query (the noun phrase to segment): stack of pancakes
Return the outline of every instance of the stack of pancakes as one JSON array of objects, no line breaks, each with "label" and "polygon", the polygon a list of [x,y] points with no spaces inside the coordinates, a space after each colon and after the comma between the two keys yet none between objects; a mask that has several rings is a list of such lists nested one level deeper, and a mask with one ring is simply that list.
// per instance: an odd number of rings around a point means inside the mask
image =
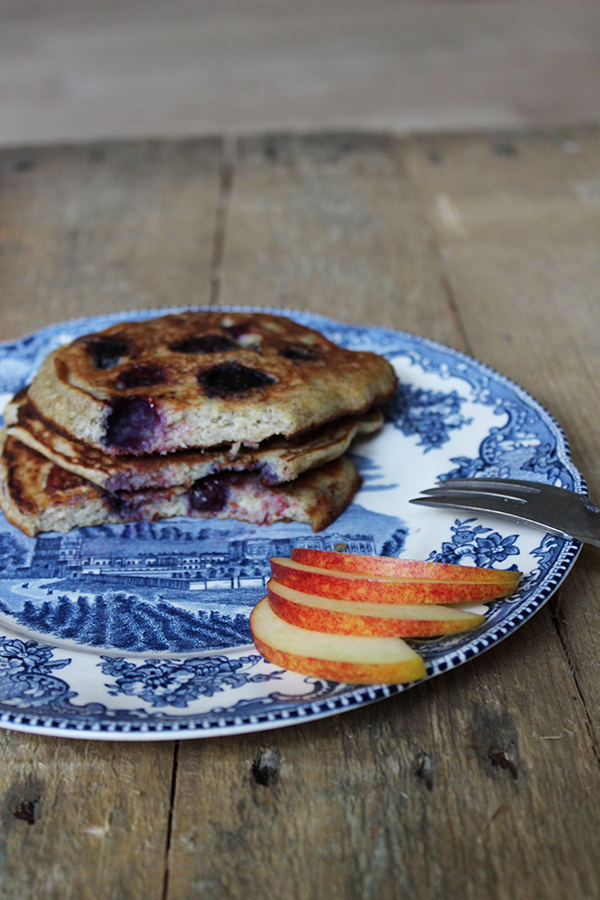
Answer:
[{"label": "stack of pancakes", "polygon": [[8,519],[30,536],[42,531],[67,531],[75,527],[179,516],[231,518],[262,524],[291,520],[307,523],[316,531],[325,528],[348,506],[361,483],[353,463],[343,455],[356,435],[374,432],[382,426],[382,414],[376,406],[390,397],[397,381],[392,367],[379,355],[342,349],[317,332],[282,317],[264,313],[196,311],[116,325],[102,332],[86,335],[48,355],[28,388],[18,393],[5,410],[5,428],[0,434],[0,506]]}]

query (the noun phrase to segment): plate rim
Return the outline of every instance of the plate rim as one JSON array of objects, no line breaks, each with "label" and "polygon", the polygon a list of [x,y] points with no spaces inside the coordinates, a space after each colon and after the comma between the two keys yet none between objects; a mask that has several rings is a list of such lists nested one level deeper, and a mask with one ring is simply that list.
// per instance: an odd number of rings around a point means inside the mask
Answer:
[{"label": "plate rim", "polygon": [[[329,717],[389,698],[471,661],[512,634],[541,609],[567,577],[581,552],[582,544],[577,540],[559,539],[564,543],[553,566],[552,574],[527,602],[460,650],[448,650],[444,659],[428,661],[426,677],[406,684],[357,686],[349,685],[347,691],[331,697],[296,703],[293,708],[248,715],[198,713],[155,722],[99,722],[69,719],[69,715],[46,715],[21,711],[0,701],[0,727],[20,732],[79,739],[134,741],[178,740],[259,732]],[[207,304],[162,308],[147,308],[103,313],[62,320],[42,327],[19,337],[0,342],[0,350],[7,350],[30,339],[48,337],[62,327],[77,328],[97,322],[96,330],[133,318],[140,320],[189,311],[201,311],[265,313],[309,320],[309,327],[319,328],[319,323],[331,328],[354,329],[400,337],[469,365],[510,390],[521,402],[536,410],[556,438],[556,454],[570,472],[580,493],[589,495],[586,479],[573,462],[566,433],[558,421],[539,400],[507,376],[473,356],[424,336],[385,326],[340,321],[309,310],[287,309],[254,305],[222,305]],[[52,642],[36,639],[36,643],[58,649]],[[76,655],[78,651],[69,649],[69,654]],[[111,324],[101,325],[105,319]],[[9,630],[0,626],[0,632]]]}]

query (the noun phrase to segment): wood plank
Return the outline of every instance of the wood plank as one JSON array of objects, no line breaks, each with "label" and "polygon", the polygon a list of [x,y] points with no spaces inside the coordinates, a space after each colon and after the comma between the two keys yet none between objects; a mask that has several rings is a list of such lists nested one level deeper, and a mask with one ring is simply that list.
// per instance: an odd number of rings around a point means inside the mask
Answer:
[{"label": "wood plank", "polygon": [[5,900],[33,897],[49,900],[140,900],[162,900],[165,850],[167,842],[174,743],[126,743],[59,739],[1,731],[0,740],[1,775],[0,780],[0,896]]},{"label": "wood plank", "polygon": [[585,708],[575,692],[567,717],[561,703],[573,685],[566,657],[558,651],[548,610],[478,661],[391,700],[328,720],[256,735],[181,744],[167,896],[172,900],[190,900],[201,895],[206,900],[241,900],[249,895],[285,897],[296,900],[325,896],[334,900],[443,897],[469,900],[597,896],[600,858],[596,836],[600,821],[596,800],[600,777],[587,730]]},{"label": "wood plank", "polygon": [[425,225],[392,140],[353,135],[305,137],[287,136],[241,140],[228,213],[219,302],[312,310],[339,320],[388,326],[427,335],[442,342],[461,347],[461,337],[455,327],[440,278],[437,260],[430,244],[431,232]]},{"label": "wood plank", "polygon": [[598,120],[599,9],[596,0],[482,0],[468,3],[451,0],[370,0],[367,8],[362,0],[201,0],[178,0],[167,4],[159,0],[103,0],[101,4],[77,0],[1,0],[0,29],[2,36],[2,89],[0,93],[0,143],[74,141],[156,135],[177,136],[357,128],[405,134],[476,128],[527,127]]},{"label": "wood plank", "polygon": [[[600,416],[600,372],[597,365],[600,328],[600,129],[590,128],[542,134],[451,137],[415,142],[407,165],[422,193],[425,209],[438,237],[447,277],[470,344],[477,356],[511,377],[537,397],[561,423],[569,439],[574,460],[588,482],[592,496],[600,497]],[[596,737],[596,746],[600,746],[600,688],[596,666],[600,652],[597,589],[598,549],[588,548],[554,604],[561,609],[557,620],[587,706]]]},{"label": "wood plank", "polygon": [[558,417],[572,439],[577,461],[600,486],[600,465],[597,452],[600,435],[600,419],[591,413],[599,398],[599,377],[594,362],[600,316],[600,135],[597,129],[567,134],[445,138],[416,143],[408,161],[412,175],[423,191],[425,206],[440,243],[443,262],[471,346],[484,361],[516,380]]},{"label": "wood plank", "polygon": [[[0,212],[0,337],[8,338],[57,320],[120,309],[208,302],[220,187],[220,147],[218,141],[188,141],[176,145],[158,142],[9,151],[0,154],[2,201]],[[175,745],[73,741],[0,732],[2,812],[0,842],[0,895],[8,900],[23,896],[83,900],[99,898],[162,898]]]},{"label": "wood plank", "polygon": [[[260,735],[180,745],[167,896],[172,900],[248,897],[248,893],[293,898],[390,898],[410,893],[417,898],[568,898],[575,883],[584,897],[598,894],[600,861],[595,839],[600,816],[593,798],[600,787],[600,772],[587,728],[587,716],[548,608],[517,634],[470,665],[385,703],[333,719]],[[406,162],[413,168],[415,152],[432,153],[428,147],[373,138],[287,138],[242,142],[225,233],[220,300],[307,308],[346,320],[403,327],[462,347],[464,333],[482,356],[470,318],[479,316],[477,296],[458,294],[447,273],[446,249],[426,205],[406,182]],[[418,192],[423,188],[410,167]]]},{"label": "wood plank", "polygon": [[0,152],[0,180],[3,200],[0,212],[0,263],[2,274],[2,306],[0,312],[0,339],[12,338],[51,322],[115,310],[208,303],[210,296],[210,272],[214,250],[215,223],[220,191],[220,142],[208,141],[107,143],[88,146],[11,150]]},{"label": "wood plank", "polygon": [[[593,551],[562,589],[558,620],[565,616],[570,629],[558,635],[549,607],[502,645],[470,664],[385,703],[328,720],[274,732],[180,744],[166,897],[241,898],[265,893],[293,898],[395,898],[400,894],[454,900],[596,897],[600,893],[597,797],[600,775],[588,724],[594,717],[593,636],[581,637],[595,622],[583,602],[593,597]],[[351,138],[282,139],[242,143],[224,246],[220,301],[301,306],[342,318],[407,328],[471,350],[530,388],[546,391],[561,417],[565,407],[581,439],[580,457],[590,455],[582,416],[592,413],[594,333],[585,325],[588,281],[576,278],[575,311],[556,324],[546,299],[567,271],[596,271],[575,237],[596,213],[574,223],[569,246],[555,220],[556,177],[550,152],[529,155],[529,183],[537,172],[539,196],[522,207],[520,182],[501,204],[511,171],[476,166],[481,145],[458,142],[474,151],[454,167],[488,199],[499,224],[487,232],[484,212],[464,237],[464,214],[446,180],[430,191],[426,164],[439,171],[442,146]],[[173,745],[97,744],[2,733],[4,862],[0,855],[0,894],[4,897],[161,897],[173,755]],[[117,287],[103,298],[108,310],[146,290],[154,305],[166,305],[164,266],[171,263],[182,293],[200,284],[208,297],[212,254],[172,239],[190,223],[185,202],[162,205],[170,164],[160,178],[147,157],[135,177],[120,169],[120,190],[149,214],[128,219],[122,202],[117,203],[119,228],[98,214],[98,197],[105,196],[105,180],[79,202],[55,159],[56,180],[42,177],[40,189],[62,224],[59,238],[37,210],[38,189],[26,191],[12,177],[37,170],[5,171],[11,195],[6,222],[23,243],[6,255],[10,304],[2,307],[0,322],[6,336],[60,314],[91,302],[106,280]],[[101,269],[88,272],[89,291],[79,269],[85,250],[68,253],[67,226],[74,203],[74,233],[95,241],[94,215],[98,216]],[[574,192],[592,202],[595,171],[584,159]],[[579,351],[591,375],[592,391],[581,401],[574,376]],[[109,265],[119,247],[126,247],[122,290]],[[506,145],[487,154],[504,167],[516,159]],[[216,214],[218,159],[206,209]],[[524,227],[524,214],[545,204],[551,209]],[[517,333],[521,314],[532,326],[526,341]],[[34,275],[26,295],[22,287],[30,260]],[[519,316],[504,300],[506,293],[519,299]],[[35,302],[32,313],[18,308],[30,294]],[[143,187],[146,167],[152,184],[150,201]],[[544,265],[528,269],[533,248]],[[77,196],[85,196],[87,181],[81,173]],[[530,334],[538,334],[544,353],[537,353]],[[487,247],[490,266],[476,262]],[[583,700],[570,672],[573,659]],[[491,251],[497,244],[505,254],[499,262]],[[557,341],[567,336],[564,359]],[[513,338],[497,347],[500,333]],[[37,232],[28,244],[26,226]]]}]

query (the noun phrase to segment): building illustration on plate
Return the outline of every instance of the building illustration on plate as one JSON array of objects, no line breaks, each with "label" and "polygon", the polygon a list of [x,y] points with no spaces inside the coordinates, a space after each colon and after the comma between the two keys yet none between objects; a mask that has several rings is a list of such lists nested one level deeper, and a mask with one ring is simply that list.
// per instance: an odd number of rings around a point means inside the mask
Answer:
[{"label": "building illustration on plate", "polygon": [[171,542],[153,541],[147,550],[128,554],[128,541],[106,541],[103,553],[85,545],[89,543],[80,533],[76,535],[38,535],[27,564],[6,569],[0,577],[30,581],[42,579],[50,581],[58,580],[75,591],[80,584],[129,589],[144,587],[166,590],[189,591],[233,590],[248,588],[263,588],[270,575],[269,558],[273,556],[289,556],[292,547],[309,547],[322,550],[343,549],[349,552],[371,555],[376,551],[373,536],[332,534],[273,538],[255,537],[212,542],[210,549],[192,549],[193,544],[182,552],[181,543],[175,550]]},{"label": "building illustration on plate", "polygon": [[79,529],[64,535],[49,533],[28,540],[14,530],[0,531],[0,618],[36,639],[46,636],[73,645],[137,653],[185,653],[215,650],[252,643],[248,620],[251,609],[266,592],[265,587],[270,575],[270,557],[289,556],[293,547],[307,547],[325,550],[340,549],[361,554],[399,555],[408,529],[398,518],[351,509],[330,528],[318,534],[289,522],[257,529],[244,523],[218,522],[195,524],[182,520],[167,523],[138,522],[122,526],[102,526]]}]

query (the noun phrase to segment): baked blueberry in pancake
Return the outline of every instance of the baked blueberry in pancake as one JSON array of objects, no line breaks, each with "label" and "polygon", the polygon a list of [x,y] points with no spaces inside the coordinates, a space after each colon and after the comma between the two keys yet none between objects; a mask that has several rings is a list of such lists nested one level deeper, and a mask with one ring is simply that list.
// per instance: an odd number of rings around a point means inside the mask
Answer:
[{"label": "baked blueberry in pancake", "polygon": [[361,482],[353,463],[343,455],[355,438],[380,430],[384,419],[377,405],[391,396],[397,380],[391,365],[377,354],[344,350],[313,330],[274,314],[214,311],[173,314],[137,322],[124,322],[98,333],[86,335],[48,355],[30,385],[17,394],[5,409],[0,466],[0,505],[8,519],[27,533],[176,516],[232,518],[259,524],[287,521],[306,522],[316,531],[328,526],[350,503]]},{"label": "baked blueberry in pancake", "polygon": [[159,453],[229,444],[255,445],[275,436],[291,438],[346,415],[360,415],[391,396],[397,380],[390,364],[378,354],[343,349],[326,339],[323,335],[281,316],[254,312],[193,311],[136,322],[120,323],[100,333],[84,336],[48,355],[29,388],[29,397],[57,432],[114,456]]},{"label": "baked blueberry in pancake", "polygon": [[178,486],[130,491],[108,491],[64,468],[4,432],[0,438],[0,506],[7,519],[29,536],[48,531],[66,532],[76,527],[160,519],[175,516],[236,519],[260,525],[267,525],[283,521],[295,521],[308,524],[315,532],[324,529],[348,506],[359,487],[360,479],[353,462],[343,456],[301,475],[293,481],[278,485],[264,485],[256,473],[224,470],[198,479],[188,487]]},{"label": "baked blueberry in pancake", "polygon": [[288,439],[279,436],[264,441],[256,448],[227,444],[212,448],[184,450],[166,454],[124,455],[114,456],[54,431],[23,390],[5,409],[6,421],[13,423],[7,429],[7,433],[66,469],[109,491],[126,490],[177,485],[189,486],[200,478],[226,470],[255,472],[263,483],[270,484],[291,481],[304,472],[341,456],[357,436],[373,433],[381,428],[384,419],[381,411],[375,408],[359,416],[346,416],[324,425],[302,436]]}]

